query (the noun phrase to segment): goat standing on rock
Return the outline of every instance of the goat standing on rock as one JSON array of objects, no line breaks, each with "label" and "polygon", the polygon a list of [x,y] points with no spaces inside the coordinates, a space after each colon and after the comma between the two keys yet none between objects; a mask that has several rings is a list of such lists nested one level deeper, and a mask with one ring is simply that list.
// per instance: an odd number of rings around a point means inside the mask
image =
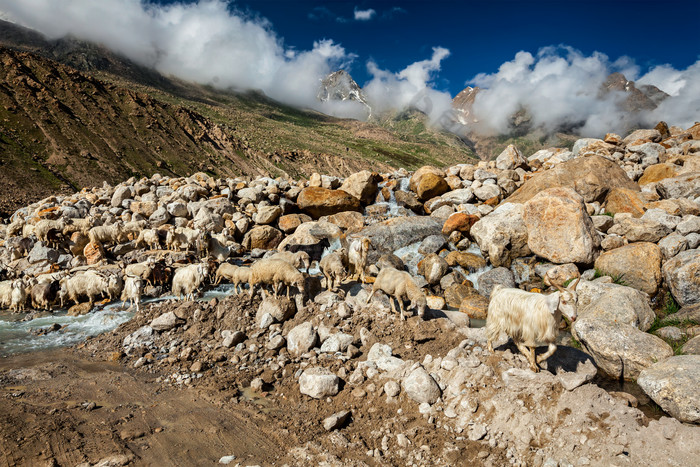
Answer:
[{"label": "goat standing on rock", "polygon": [[[505,332],[513,341],[522,354],[527,358],[531,369],[535,372],[539,371],[539,365],[555,352],[557,347],[555,343],[558,333],[560,320],[562,313],[572,322],[576,319],[577,294],[575,290],[580,278],[566,289],[556,285],[558,291],[547,296],[541,294],[528,292],[518,289],[496,285],[491,292],[486,324],[489,351],[493,353],[493,341],[497,339],[501,332]],[[535,359],[535,348],[539,345],[547,344],[549,348],[546,352]]]}]

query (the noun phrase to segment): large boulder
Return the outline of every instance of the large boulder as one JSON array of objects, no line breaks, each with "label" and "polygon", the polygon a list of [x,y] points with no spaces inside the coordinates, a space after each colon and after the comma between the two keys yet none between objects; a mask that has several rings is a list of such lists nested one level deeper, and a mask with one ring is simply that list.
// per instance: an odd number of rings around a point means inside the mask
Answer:
[{"label": "large boulder", "polygon": [[459,307],[459,312],[466,314],[469,318],[482,320],[487,318],[489,299],[479,294],[473,294],[465,297],[462,301]]},{"label": "large boulder", "polygon": [[470,273],[475,272],[487,266],[487,262],[481,257],[473,253],[457,251],[451,251],[445,258],[449,266],[453,267],[456,266],[460,266]]},{"label": "large boulder", "polygon": [[325,216],[319,219],[321,221],[326,221],[338,226],[349,234],[360,231],[364,226],[364,217],[362,213],[355,211],[345,211],[329,216]]},{"label": "large boulder", "polygon": [[656,293],[661,283],[661,263],[662,257],[660,248],[656,244],[647,242],[630,243],[622,247],[611,250],[600,255],[595,262],[595,268],[608,275],[621,278],[627,285],[652,295]]},{"label": "large boulder", "polygon": [[657,183],[657,191],[664,199],[681,198],[689,198],[693,199],[700,196],[700,172],[688,172],[675,177],[663,179]]},{"label": "large boulder", "polygon": [[670,358],[642,371],[636,383],[660,406],[671,415],[682,422],[700,424],[700,355],[681,355]]},{"label": "large boulder", "polygon": [[255,227],[245,234],[242,244],[246,249],[250,250],[258,248],[263,249],[276,249],[284,237],[282,232],[269,225],[264,225]]},{"label": "large boulder", "polygon": [[[634,288],[612,284],[581,281],[577,287],[578,299],[578,308],[577,312],[579,319],[588,318],[633,326],[643,331],[649,330],[655,318],[655,314],[649,305],[647,295]],[[575,338],[575,328],[572,330]]]},{"label": "large boulder", "polygon": [[299,225],[312,220],[311,217],[304,214],[290,214],[279,217],[278,222],[279,227],[284,233],[289,234],[293,233]]},{"label": "large boulder", "polygon": [[489,214],[474,224],[470,231],[471,236],[475,239],[483,255],[487,255],[491,263],[495,266],[509,266],[513,259],[531,254],[528,244],[528,232],[523,220],[524,206],[520,204],[506,203],[501,205]]},{"label": "large boulder", "polygon": [[595,316],[588,316],[576,320],[573,325],[577,337],[586,352],[593,357],[598,367],[604,372],[613,378],[636,379],[642,370],[673,355],[673,349],[660,338],[642,331],[632,325],[601,319]]},{"label": "large boulder", "polygon": [[583,198],[571,188],[552,188],[543,191],[525,203],[523,217],[528,234],[528,246],[532,252],[555,263],[582,263],[589,264],[593,262],[600,244],[600,238],[590,217],[587,213]]},{"label": "large boulder", "polygon": [[435,220],[429,217],[397,217],[386,221],[369,226],[360,231],[358,235],[368,237],[374,250],[383,253],[388,253],[416,242],[418,242],[431,235],[441,235],[442,224]]},{"label": "large boulder", "polygon": [[287,336],[287,348],[291,356],[299,356],[314,348],[318,341],[318,335],[311,322],[308,321],[298,325],[290,330]]},{"label": "large boulder", "polygon": [[133,197],[133,188],[130,186],[121,185],[116,188],[111,199],[111,207],[121,207],[123,202],[124,201]]},{"label": "large boulder", "polygon": [[498,267],[485,272],[480,275],[477,281],[478,292],[485,297],[490,297],[491,292],[496,285],[501,285],[505,287],[512,288],[516,286],[513,272],[508,268],[502,267]]},{"label": "large boulder", "polygon": [[562,163],[551,169],[534,175],[509,197],[504,201],[510,203],[524,203],[545,189],[556,187],[567,187],[572,188],[583,197],[585,202],[602,201],[610,190],[617,187],[639,191],[639,186],[628,177],[622,168],[612,161],[600,156],[589,156],[575,159]]},{"label": "large boulder", "polygon": [[345,211],[359,211],[361,207],[359,199],[342,190],[334,190],[318,187],[307,187],[301,191],[297,199],[297,204],[302,211],[315,219]]},{"label": "large boulder", "polygon": [[662,238],[671,233],[671,229],[657,221],[651,219],[633,218],[626,217],[615,221],[614,225],[608,229],[608,234],[613,234],[625,237],[630,242],[647,242],[656,243]]},{"label": "large boulder", "polygon": [[496,159],[496,168],[503,170],[513,170],[520,168],[527,170],[529,166],[527,161],[522,154],[515,146],[511,144],[506,147]]},{"label": "large boulder", "polygon": [[648,166],[644,171],[642,177],[638,180],[638,184],[641,185],[658,182],[665,179],[677,176],[680,170],[680,167],[674,164],[668,163],[660,163]]},{"label": "large boulder", "polygon": [[442,231],[443,235],[449,235],[455,231],[459,232],[465,235],[468,235],[473,225],[480,219],[477,215],[469,214],[462,212],[456,212],[447,219],[443,225]]},{"label": "large boulder", "polygon": [[460,188],[448,192],[444,194],[440,197],[443,201],[456,205],[469,203],[474,198],[474,194],[472,188]]},{"label": "large boulder", "polygon": [[378,185],[381,180],[381,176],[375,172],[371,172],[367,170],[363,170],[363,171],[353,174],[346,178],[340,189],[341,190],[360,200],[361,204],[369,204],[373,202],[378,190]]},{"label": "large boulder", "polygon": [[409,189],[415,193],[421,201],[426,201],[434,197],[439,196],[449,191],[449,186],[445,179],[445,173],[441,170],[431,166],[425,166],[415,171],[409,182]]},{"label": "large boulder", "polygon": [[439,284],[442,277],[446,274],[448,267],[447,261],[435,253],[432,253],[428,255],[418,263],[418,271],[426,280],[431,285]]},{"label": "large boulder", "polygon": [[605,210],[610,213],[614,214],[623,213],[631,213],[633,217],[638,218],[644,214],[644,206],[645,202],[640,192],[638,191],[627,188],[613,188],[608,193],[605,200]]},{"label": "large boulder", "polygon": [[663,264],[662,270],[664,278],[671,292],[677,303],[684,307],[685,306],[700,302],[700,249],[685,250]]},{"label": "large boulder", "polygon": [[255,223],[263,225],[271,224],[279,218],[282,213],[282,209],[278,206],[262,206],[258,208],[258,211],[255,217]]}]

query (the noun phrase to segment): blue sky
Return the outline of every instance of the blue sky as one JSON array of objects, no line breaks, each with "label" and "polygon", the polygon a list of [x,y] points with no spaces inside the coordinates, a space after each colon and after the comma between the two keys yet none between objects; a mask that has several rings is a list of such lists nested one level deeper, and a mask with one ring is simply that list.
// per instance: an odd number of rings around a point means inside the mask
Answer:
[{"label": "blue sky", "polygon": [[[370,79],[366,69],[366,60],[373,59],[381,68],[397,71],[416,61],[429,58],[434,46],[449,48],[450,56],[443,61],[435,86],[454,95],[464,87],[465,82],[481,72],[492,73],[522,50],[535,53],[542,47],[562,44],[574,47],[587,56],[596,51],[604,53],[614,60],[622,56],[631,56],[644,71],[655,65],[669,63],[678,69],[684,69],[699,59],[700,50],[700,1],[567,1],[426,1],[312,1],[254,0],[233,3],[241,10],[267,18],[287,46],[303,50],[311,48],[314,41],[326,38],[341,44],[347,52],[357,54],[350,71],[361,85]],[[374,10],[370,20],[354,20],[354,11]]]}]

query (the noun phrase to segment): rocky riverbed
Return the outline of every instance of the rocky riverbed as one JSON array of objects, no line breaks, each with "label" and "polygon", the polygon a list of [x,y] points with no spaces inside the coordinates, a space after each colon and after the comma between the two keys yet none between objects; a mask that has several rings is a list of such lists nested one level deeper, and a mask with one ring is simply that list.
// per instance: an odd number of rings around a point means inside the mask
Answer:
[{"label": "rocky riverbed", "polygon": [[[700,126],[684,130],[660,125],[653,129],[578,141],[571,151],[554,148],[525,157],[513,146],[491,162],[380,175],[364,171],[342,180],[316,174],[307,182],[262,178],[256,180],[214,179],[205,174],[176,179],[157,176],[46,199],[17,211],[0,229],[4,242],[0,257],[10,293],[6,308],[28,308],[23,318],[38,325],[25,341],[70,332],[73,322],[50,323],[52,314],[31,309],[32,288],[44,281],[57,286],[48,306],[56,311],[67,278],[93,273],[110,285],[124,279],[135,263],[147,267],[140,293],[151,300],[128,321],[71,349],[11,356],[2,360],[3,452],[7,465],[30,464],[37,459],[50,465],[224,463],[247,465],[441,465],[463,463],[486,465],[692,465],[700,456],[700,355],[700,275]],[[484,329],[473,327],[486,320],[490,291],[497,283],[538,293],[576,283],[578,320],[561,324],[560,346],[538,374],[531,371],[525,358],[503,335],[494,352],[487,351]],[[248,266],[272,251],[306,251],[313,260],[302,291],[288,299],[222,292],[192,302],[168,295],[173,272],[205,259],[212,274],[222,262]],[[387,265],[408,271],[425,293],[430,311],[402,322],[384,293],[368,301],[374,276]],[[370,239],[366,284],[348,278],[337,292],[327,291],[315,261],[362,238]],[[636,381],[644,392],[639,398],[625,391],[598,387],[601,378]],[[79,295],[67,307],[67,315],[96,314],[91,297]],[[191,232],[193,244],[173,246],[168,239]],[[639,410],[640,399],[652,399],[656,414]],[[99,237],[90,229],[109,226],[115,238]],[[150,229],[155,246],[142,241]],[[200,288],[211,290],[207,276]]]}]

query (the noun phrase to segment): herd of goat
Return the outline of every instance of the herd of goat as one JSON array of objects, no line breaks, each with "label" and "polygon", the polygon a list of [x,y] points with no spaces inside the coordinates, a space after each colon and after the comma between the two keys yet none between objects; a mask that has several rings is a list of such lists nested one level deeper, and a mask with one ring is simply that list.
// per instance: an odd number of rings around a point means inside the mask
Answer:
[{"label": "herd of goat", "polygon": [[[62,219],[57,220],[43,219],[32,225],[18,221],[6,227],[5,255],[12,262],[26,255],[38,240],[55,249],[64,249],[78,257],[89,243],[96,244],[100,248],[118,245],[133,240],[136,247],[150,249],[146,260],[126,265],[122,261],[61,269],[55,264],[36,276],[25,275],[6,266],[2,268],[3,275],[12,278],[0,282],[0,307],[17,312],[25,311],[29,302],[34,309],[50,310],[54,306],[64,307],[87,299],[90,309],[99,298],[111,300],[120,299],[138,307],[146,285],[169,287],[173,295],[192,299],[211,276],[215,285],[224,280],[234,285],[235,292],[248,283],[252,297],[258,287],[269,287],[276,297],[283,286],[287,288],[287,298],[293,286],[302,297],[306,297],[305,276],[300,269],[308,273],[312,261],[316,260],[330,290],[335,291],[340,284],[347,279],[366,281],[365,273],[370,242],[367,237],[344,242],[344,246],[325,255],[317,248],[306,251],[273,251],[256,261],[249,267],[235,265],[227,261],[232,254],[233,237],[224,230],[216,234],[185,227],[174,228],[166,231],[146,228],[145,221],[121,222],[97,226],[88,219]],[[192,252],[190,264],[173,263],[160,249],[164,246],[165,250]],[[413,284],[411,290],[419,289],[408,274],[402,277]],[[72,241],[66,247],[64,239],[71,237]]]},{"label": "herd of goat", "polygon": [[[373,280],[366,277],[368,251],[371,246],[369,238],[362,237],[347,241],[343,236],[340,249],[324,253],[317,248],[293,251],[271,251],[248,267],[236,265],[226,261],[233,255],[233,241],[226,231],[214,234],[180,226],[169,230],[148,229],[143,221],[96,226],[89,219],[55,220],[44,219],[34,224],[27,233],[27,224],[11,225],[6,228],[5,255],[14,260],[27,254],[36,240],[57,249],[65,248],[75,255],[80,254],[89,242],[102,248],[134,240],[135,246],[150,249],[146,260],[126,265],[122,261],[62,270],[55,264],[42,274],[27,276],[4,266],[1,273],[11,278],[0,282],[0,307],[17,312],[25,311],[28,301],[34,309],[50,310],[52,306],[64,307],[87,298],[90,310],[97,298],[118,299],[136,306],[137,311],[146,286],[160,286],[162,291],[170,284],[172,295],[193,299],[207,280],[217,285],[223,280],[233,284],[236,294],[247,284],[251,298],[260,286],[263,297],[268,287],[276,298],[284,287],[288,298],[293,287],[304,301],[307,297],[306,276],[313,261],[317,261],[327,289],[333,291],[347,279],[373,284],[366,303],[380,290],[396,300],[399,306],[401,319],[405,319],[404,301],[408,301],[420,317],[424,317],[427,309],[426,295],[409,273],[389,266],[382,268]],[[555,352],[561,312],[572,322],[576,317],[576,280],[573,285],[549,295],[496,286],[491,293],[487,317],[487,330],[489,349],[502,331],[507,334],[527,359],[534,372],[539,370],[539,364]],[[172,263],[167,255],[161,255],[161,239],[164,235],[164,249],[191,252],[190,263]],[[538,345],[549,345],[547,352],[535,359],[534,348]],[[65,247],[65,240],[69,235],[72,241]],[[391,307],[396,312],[393,299]]]}]

